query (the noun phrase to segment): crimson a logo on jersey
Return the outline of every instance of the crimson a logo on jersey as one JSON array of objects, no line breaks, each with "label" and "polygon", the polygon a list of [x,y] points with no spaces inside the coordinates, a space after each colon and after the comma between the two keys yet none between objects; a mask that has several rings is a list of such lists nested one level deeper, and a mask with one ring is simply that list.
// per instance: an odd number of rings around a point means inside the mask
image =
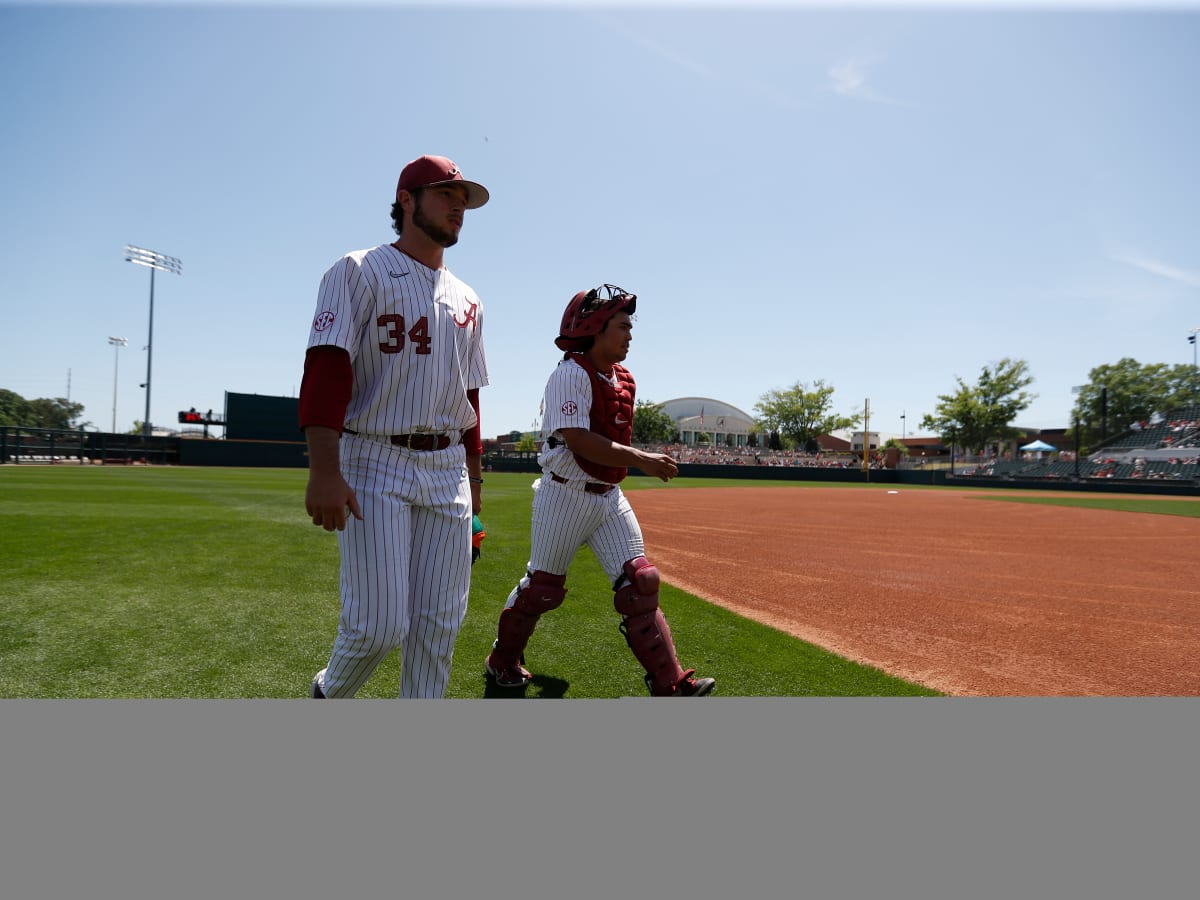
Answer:
[{"label": "crimson a logo on jersey", "polygon": [[573,401],[568,401],[562,405],[561,410],[564,415],[573,416],[578,412],[577,404]]},{"label": "crimson a logo on jersey", "polygon": [[453,318],[455,325],[460,328],[465,328],[469,325],[473,325],[476,321],[476,312],[478,304],[474,302],[471,302],[468,309],[464,315],[462,322],[455,315]]},{"label": "crimson a logo on jersey", "polygon": [[333,325],[336,318],[335,313],[326,311],[319,314],[314,321],[313,326],[317,332],[323,332]]}]

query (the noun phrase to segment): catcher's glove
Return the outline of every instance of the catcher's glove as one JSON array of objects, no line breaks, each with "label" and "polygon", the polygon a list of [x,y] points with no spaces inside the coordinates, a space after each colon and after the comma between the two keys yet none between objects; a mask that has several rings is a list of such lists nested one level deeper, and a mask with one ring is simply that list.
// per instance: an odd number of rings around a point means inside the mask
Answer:
[{"label": "catcher's glove", "polygon": [[486,531],[479,517],[475,515],[472,520],[472,566],[478,560],[481,554],[481,546],[482,542],[486,536]]}]

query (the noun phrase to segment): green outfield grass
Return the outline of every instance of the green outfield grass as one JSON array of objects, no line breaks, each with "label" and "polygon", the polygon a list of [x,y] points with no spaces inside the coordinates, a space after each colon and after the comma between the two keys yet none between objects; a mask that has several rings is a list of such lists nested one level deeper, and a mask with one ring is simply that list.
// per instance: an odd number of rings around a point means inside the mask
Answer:
[{"label": "green outfield grass", "polygon": [[1190,517],[1200,517],[1200,500],[1188,498],[1174,498],[1170,499],[1125,495],[1099,496],[1031,496],[1027,495],[1015,496],[1006,496],[1002,495],[989,495],[986,499],[1013,502],[1113,510],[1129,512],[1171,515]]},{"label": "green outfield grass", "polygon": [[[0,606],[0,697],[67,698],[208,698],[303,697],[313,673],[325,663],[335,632],[338,612],[336,536],[310,525],[303,511],[305,470],[66,466],[0,466],[0,565],[5,583]],[[720,696],[878,696],[937,695],[931,691],[854,663],[665,585],[662,596],[684,664],[718,679]],[[584,549],[571,570],[565,607],[543,618],[527,652],[536,679],[525,696],[584,698],[642,696],[641,673],[617,629],[609,585],[593,556]],[[483,518],[488,530],[482,558],[474,568],[470,608],[458,642],[449,696],[469,699],[487,696],[481,665],[494,637],[496,615],[527,562],[532,475],[488,473]],[[360,697],[395,697],[400,661],[394,653],[360,692]],[[633,476],[627,490],[748,485],[739,480],[677,479],[669,485]],[[1106,506],[1173,512],[1186,503],[1117,497]],[[770,482],[771,486],[801,489],[821,484]],[[1084,498],[1062,498],[1075,506]]]}]

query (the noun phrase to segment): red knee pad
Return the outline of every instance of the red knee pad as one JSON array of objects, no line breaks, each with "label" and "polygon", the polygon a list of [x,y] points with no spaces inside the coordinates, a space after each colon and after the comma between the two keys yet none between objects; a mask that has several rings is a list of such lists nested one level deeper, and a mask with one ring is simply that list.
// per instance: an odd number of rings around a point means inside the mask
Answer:
[{"label": "red knee pad", "polygon": [[658,607],[658,593],[660,582],[658,570],[643,557],[639,557],[624,564],[624,577],[627,583],[617,589],[614,595],[614,605],[618,613],[626,617],[633,617],[654,612]]},{"label": "red knee pad", "polygon": [[625,563],[623,569],[625,576],[639,594],[646,595],[657,594],[660,584],[659,571],[643,555]]},{"label": "red knee pad", "polygon": [[530,573],[528,586],[519,591],[513,607],[525,613],[536,616],[559,607],[563,603],[566,594],[565,583],[567,577],[538,570]]}]

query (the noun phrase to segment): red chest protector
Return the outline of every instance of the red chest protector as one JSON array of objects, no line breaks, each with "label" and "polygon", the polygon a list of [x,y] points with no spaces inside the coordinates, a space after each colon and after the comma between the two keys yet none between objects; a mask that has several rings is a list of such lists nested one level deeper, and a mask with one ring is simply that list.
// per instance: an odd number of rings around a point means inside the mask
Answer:
[{"label": "red chest protector", "polygon": [[[587,372],[591,381],[593,398],[590,413],[590,430],[623,445],[631,445],[635,401],[636,385],[631,373],[619,364],[613,364],[613,372],[617,382],[616,388],[606,379],[600,376],[594,366],[581,354],[572,354],[571,359]],[[574,454],[575,461],[588,474],[601,481],[612,484],[620,483],[627,476],[628,468],[601,465]]]}]

